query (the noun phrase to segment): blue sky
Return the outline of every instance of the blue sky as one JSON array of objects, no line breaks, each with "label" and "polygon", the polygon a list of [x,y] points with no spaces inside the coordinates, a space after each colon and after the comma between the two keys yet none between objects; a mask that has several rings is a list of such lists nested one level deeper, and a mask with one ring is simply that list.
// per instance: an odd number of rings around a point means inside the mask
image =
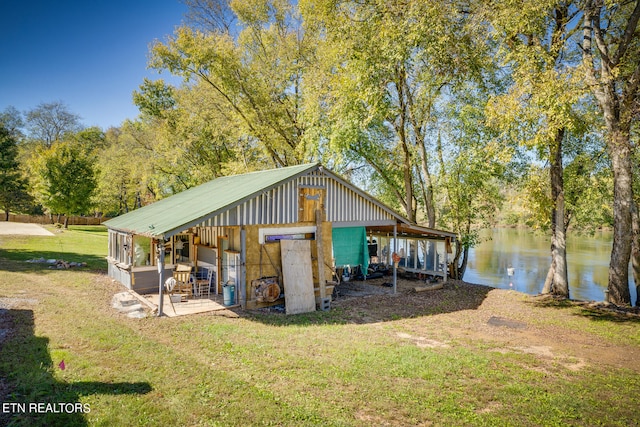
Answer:
[{"label": "blue sky", "polygon": [[105,129],[111,126],[118,126],[127,118],[135,118],[139,113],[132,101],[132,92],[138,88],[144,77],[171,79],[167,71],[159,75],[153,70],[147,69],[149,46],[154,40],[164,41],[185,20],[186,6],[177,0],[72,0],[46,1],[0,0],[0,112],[10,105],[22,112],[31,109],[44,102],[63,101],[70,111],[78,115],[85,126],[98,126]]}]

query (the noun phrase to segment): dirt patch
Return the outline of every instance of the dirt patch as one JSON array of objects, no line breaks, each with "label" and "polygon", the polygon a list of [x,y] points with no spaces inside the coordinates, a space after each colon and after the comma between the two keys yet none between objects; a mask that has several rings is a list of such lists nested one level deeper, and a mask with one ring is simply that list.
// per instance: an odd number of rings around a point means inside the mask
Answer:
[{"label": "dirt patch", "polygon": [[344,282],[335,287],[332,306],[344,309],[345,315],[350,316],[350,321],[357,323],[365,323],[414,317],[463,310],[474,309],[481,305],[488,294],[493,288],[485,286],[469,284],[461,281],[447,281],[442,289],[421,292],[417,292],[413,289],[424,285],[424,281],[405,279],[397,279],[397,292],[393,294],[393,288],[388,286],[391,282],[389,276],[364,282]]},{"label": "dirt patch", "polygon": [[[606,365],[640,372],[640,351],[631,346],[613,344],[606,338],[589,332],[588,322],[602,320],[629,323],[632,333],[640,335],[640,312],[635,308],[621,309],[596,303],[562,300],[541,296],[532,296],[509,290],[504,290],[458,281],[447,281],[442,289],[416,293],[415,287],[424,285],[424,281],[397,279],[397,293],[383,284],[389,282],[389,277],[365,282],[350,282],[337,285],[332,307],[339,310],[347,321],[355,323],[373,323],[404,319],[413,319],[399,324],[403,329],[394,333],[395,337],[413,341],[417,346],[429,348],[482,343],[495,351],[531,354],[547,363],[563,366],[571,370],[588,369],[589,365]],[[571,307],[578,307],[582,310],[577,314],[575,310],[562,310]]]}]

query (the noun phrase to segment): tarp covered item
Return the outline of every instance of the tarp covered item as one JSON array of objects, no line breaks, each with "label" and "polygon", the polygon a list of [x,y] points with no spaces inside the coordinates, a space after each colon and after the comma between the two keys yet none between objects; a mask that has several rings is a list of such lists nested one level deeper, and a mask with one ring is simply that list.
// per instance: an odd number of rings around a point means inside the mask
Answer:
[{"label": "tarp covered item", "polygon": [[343,266],[348,265],[353,266],[362,265],[363,274],[366,274],[369,263],[367,236],[365,227],[346,227],[344,228],[333,228],[332,234],[333,242],[333,248],[336,266]]}]

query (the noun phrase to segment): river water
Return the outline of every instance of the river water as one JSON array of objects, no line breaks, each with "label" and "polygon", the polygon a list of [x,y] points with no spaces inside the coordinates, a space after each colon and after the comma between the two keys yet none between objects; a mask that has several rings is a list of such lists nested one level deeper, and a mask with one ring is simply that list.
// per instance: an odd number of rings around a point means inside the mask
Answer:
[{"label": "river water", "polygon": [[[488,285],[499,288],[512,289],[529,294],[538,294],[542,289],[550,263],[550,236],[525,229],[500,228],[486,231],[482,236],[483,242],[470,250],[468,266],[464,278],[466,282]],[[612,232],[601,231],[592,236],[575,234],[569,234],[567,241],[567,254],[569,291],[571,299],[603,301],[608,279],[608,269],[612,244]],[[630,271],[629,275],[632,304],[635,304],[637,298],[632,276]],[[513,275],[509,277],[508,270],[513,267]]]}]

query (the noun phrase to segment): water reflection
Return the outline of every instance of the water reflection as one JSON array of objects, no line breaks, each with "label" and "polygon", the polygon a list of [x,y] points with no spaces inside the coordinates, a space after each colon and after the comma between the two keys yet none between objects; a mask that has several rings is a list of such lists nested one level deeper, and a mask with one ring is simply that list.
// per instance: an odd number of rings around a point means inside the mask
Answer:
[{"label": "water reflection", "polygon": [[[511,289],[530,294],[538,294],[541,290],[550,264],[550,237],[523,229],[495,229],[486,232],[483,236],[483,242],[470,250],[468,267],[463,280],[469,282],[490,285],[498,288]],[[575,299],[602,301],[608,280],[608,270],[612,239],[612,232],[600,232],[593,236],[572,234],[568,236],[567,247],[568,276],[571,297]],[[633,280],[630,272],[630,288],[633,304],[636,299],[635,288],[632,284]],[[508,275],[509,267],[513,267],[513,276]]]}]

